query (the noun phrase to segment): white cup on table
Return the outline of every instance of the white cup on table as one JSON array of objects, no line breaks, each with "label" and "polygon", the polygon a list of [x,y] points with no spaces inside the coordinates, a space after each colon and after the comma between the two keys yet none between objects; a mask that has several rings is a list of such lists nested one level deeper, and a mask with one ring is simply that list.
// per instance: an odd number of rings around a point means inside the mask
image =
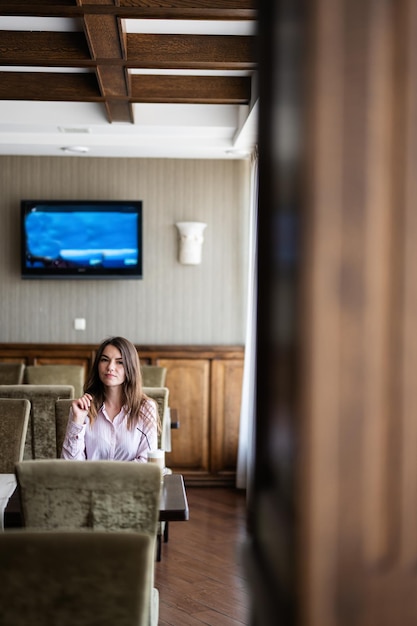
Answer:
[{"label": "white cup on table", "polygon": [[165,451],[160,449],[155,449],[157,450],[152,450],[148,451],[148,462],[156,463],[160,468],[161,470],[161,475],[162,477],[164,472],[165,466]]}]

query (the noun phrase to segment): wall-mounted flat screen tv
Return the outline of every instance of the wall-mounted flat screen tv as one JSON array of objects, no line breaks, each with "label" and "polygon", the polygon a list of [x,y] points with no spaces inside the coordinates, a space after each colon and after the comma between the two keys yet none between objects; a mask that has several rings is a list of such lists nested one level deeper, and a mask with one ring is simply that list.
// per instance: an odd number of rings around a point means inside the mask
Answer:
[{"label": "wall-mounted flat screen tv", "polygon": [[42,279],[73,278],[96,279],[142,279],[142,201],[50,201],[21,200],[21,273],[23,278]]}]

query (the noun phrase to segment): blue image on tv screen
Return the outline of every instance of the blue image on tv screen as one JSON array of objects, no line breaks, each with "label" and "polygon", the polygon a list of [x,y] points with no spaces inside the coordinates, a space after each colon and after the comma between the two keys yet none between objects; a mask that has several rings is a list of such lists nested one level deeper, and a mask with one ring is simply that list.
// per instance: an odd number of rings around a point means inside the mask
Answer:
[{"label": "blue image on tv screen", "polygon": [[93,211],[44,211],[39,206],[26,216],[25,225],[27,241],[26,267],[45,267],[53,265],[54,267],[125,268],[136,265],[138,261],[138,229],[137,224],[138,216],[136,212],[114,211],[97,212]]}]

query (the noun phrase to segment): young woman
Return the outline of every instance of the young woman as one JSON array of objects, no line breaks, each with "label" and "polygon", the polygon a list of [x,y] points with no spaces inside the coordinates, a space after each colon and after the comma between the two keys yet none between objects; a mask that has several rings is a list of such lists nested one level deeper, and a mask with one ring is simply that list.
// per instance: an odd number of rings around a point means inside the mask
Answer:
[{"label": "young woman", "polygon": [[145,395],[142,389],[142,379],[138,354],[134,344],[122,337],[114,337],[104,341],[98,349],[92,369],[85,386],[85,394],[72,402],[67,429],[62,451],[61,457],[68,460],[113,460],[147,462],[147,451],[158,449],[159,418],[156,402]]}]

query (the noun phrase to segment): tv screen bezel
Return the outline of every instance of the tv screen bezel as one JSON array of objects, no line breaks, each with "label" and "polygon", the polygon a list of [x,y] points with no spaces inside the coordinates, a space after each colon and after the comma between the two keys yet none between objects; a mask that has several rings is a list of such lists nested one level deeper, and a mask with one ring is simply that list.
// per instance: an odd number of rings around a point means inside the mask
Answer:
[{"label": "tv screen bezel", "polygon": [[[142,200],[21,200],[21,217],[20,221],[21,233],[21,278],[26,279],[95,279],[99,280],[106,279],[143,279],[142,216]],[[27,267],[26,263],[27,249],[27,232],[25,224],[26,217],[37,205],[49,207],[53,209],[67,211],[72,207],[77,211],[104,213],[114,211],[121,208],[125,209],[132,208],[137,217],[137,227],[138,257],[136,265],[117,268],[110,268],[90,266],[64,268],[56,266],[42,267]]]}]

